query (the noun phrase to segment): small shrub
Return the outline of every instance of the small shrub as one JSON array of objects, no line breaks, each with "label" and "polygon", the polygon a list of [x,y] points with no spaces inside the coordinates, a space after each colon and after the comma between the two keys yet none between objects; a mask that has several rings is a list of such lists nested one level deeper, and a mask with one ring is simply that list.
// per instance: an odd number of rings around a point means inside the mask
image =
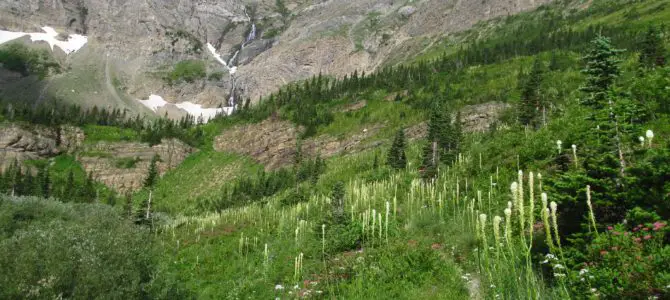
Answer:
[{"label": "small shrub", "polygon": [[121,169],[131,169],[135,167],[137,163],[141,161],[142,160],[138,157],[133,158],[129,157],[125,157],[127,158],[121,158],[115,161],[115,167]]},{"label": "small shrub", "polygon": [[9,70],[21,73],[23,76],[36,75],[42,78],[46,77],[50,72],[60,72],[60,66],[53,58],[47,50],[33,50],[22,44],[18,43],[12,43],[0,48],[0,63],[5,68]]},{"label": "small shrub", "polygon": [[204,62],[200,60],[185,60],[176,64],[171,72],[167,76],[165,80],[171,84],[175,83],[184,82],[192,83],[196,80],[201,79],[206,77],[206,68]]}]

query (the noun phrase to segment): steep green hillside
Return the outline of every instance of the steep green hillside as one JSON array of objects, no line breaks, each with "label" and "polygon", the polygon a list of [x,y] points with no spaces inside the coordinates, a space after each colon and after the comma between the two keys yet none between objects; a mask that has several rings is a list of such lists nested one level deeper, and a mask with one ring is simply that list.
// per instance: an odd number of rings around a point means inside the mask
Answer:
[{"label": "steep green hillside", "polygon": [[[155,235],[148,243],[157,248],[151,270],[144,296],[155,298],[252,299],[280,298],[355,299],[650,299],[670,298],[670,249],[669,245],[670,191],[666,178],[670,171],[670,69],[665,65],[668,56],[667,1],[560,1],[531,13],[490,21],[425,53],[413,63],[365,75],[356,73],[338,80],[321,76],[287,86],[255,107],[245,107],[233,116],[177,131],[201,149],[156,182],[133,195],[132,203],[119,203],[114,209]],[[12,289],[4,295],[15,296],[16,286],[41,285],[41,280],[11,266]],[[247,149],[245,131],[262,130],[258,136],[284,148]],[[116,140],[133,135],[90,126],[96,140]],[[277,168],[264,170],[261,164],[270,155],[284,156]],[[0,244],[32,245],[14,232]],[[346,150],[334,151],[336,144],[354,140]],[[485,109],[492,106],[507,108],[499,115]],[[29,229],[22,221],[7,221],[15,226]],[[17,200],[3,198],[11,207],[14,212]],[[149,129],[138,129],[140,137],[148,136]],[[164,124],[162,134],[175,134]],[[241,138],[221,141],[221,135]]]}]

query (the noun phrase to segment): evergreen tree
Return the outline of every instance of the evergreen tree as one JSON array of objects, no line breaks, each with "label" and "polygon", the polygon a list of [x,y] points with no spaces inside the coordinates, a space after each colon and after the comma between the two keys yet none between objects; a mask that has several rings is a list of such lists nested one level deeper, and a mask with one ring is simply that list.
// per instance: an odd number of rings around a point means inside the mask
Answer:
[{"label": "evergreen tree", "polygon": [[439,153],[438,142],[429,140],[424,147],[423,152],[422,161],[421,174],[422,178],[427,179],[431,179],[436,177],[439,163]]},{"label": "evergreen tree", "polygon": [[372,167],[373,170],[378,168],[379,166],[379,156],[377,151],[375,151],[374,156]]},{"label": "evergreen tree", "polygon": [[34,194],[33,193],[35,190],[35,182],[34,178],[32,174],[32,170],[28,169],[25,174],[22,178],[20,186],[18,190],[17,189],[17,194],[22,196]]},{"label": "evergreen tree", "polygon": [[72,169],[69,169],[67,177],[65,186],[63,191],[63,195],[61,195],[61,199],[66,199],[75,200],[71,198],[73,198],[75,190],[75,186],[74,173]]},{"label": "evergreen tree", "polygon": [[143,184],[146,188],[152,189],[156,182],[158,178],[158,174],[157,163],[160,159],[159,155],[156,153],[153,157],[149,166],[148,174]]},{"label": "evergreen tree", "polygon": [[82,200],[83,202],[92,203],[96,200],[97,196],[96,194],[95,183],[92,172],[89,172],[83,187],[81,190],[81,194]]},{"label": "evergreen tree", "polygon": [[405,140],[404,131],[401,127],[396,134],[392,145],[389,151],[387,161],[390,166],[395,169],[405,169],[407,165],[407,160],[405,150]]},{"label": "evergreen tree", "polygon": [[38,191],[41,196],[45,198],[49,198],[51,194],[51,182],[48,167],[45,166],[44,168],[41,168],[38,174],[39,190],[40,191]]},{"label": "evergreen tree", "polygon": [[525,81],[521,85],[521,98],[519,108],[519,121],[524,125],[530,125],[535,124],[543,106],[541,94],[541,86],[544,74],[544,65],[539,57],[535,59],[531,72]]},{"label": "evergreen tree", "polygon": [[583,100],[583,104],[598,109],[607,106],[607,95],[610,88],[620,73],[619,62],[617,56],[622,50],[615,49],[611,44],[610,39],[602,36],[599,36],[591,42],[591,47],[588,53],[583,58],[586,64],[586,68],[582,71],[587,77],[587,83],[580,89],[588,95]]},{"label": "evergreen tree", "polygon": [[132,197],[130,193],[126,193],[125,197],[125,201],[123,210],[128,218],[130,218],[134,215],[133,214]]},{"label": "evergreen tree", "polygon": [[565,221],[561,226],[561,231],[567,234],[582,232],[581,224],[573,221],[581,218],[588,212],[584,197],[586,185],[590,185],[594,212],[598,221],[605,223],[612,223],[621,221],[626,211],[626,202],[624,182],[624,172],[625,168],[618,123],[615,109],[618,98],[611,89],[614,80],[619,72],[618,61],[615,56],[619,51],[612,48],[607,38],[599,37],[593,43],[589,53],[586,57],[587,69],[584,73],[588,74],[586,87],[581,89],[588,94],[587,99],[583,104],[592,108],[590,122],[593,129],[589,131],[584,142],[583,151],[580,168],[573,169],[561,174],[549,186],[554,189],[553,194],[562,207],[561,213]]},{"label": "evergreen tree", "polygon": [[450,143],[450,151],[453,153],[452,156],[454,160],[457,157],[461,150],[461,144],[463,140],[463,131],[461,113],[460,111],[456,113],[456,117],[453,123],[453,137]]},{"label": "evergreen tree", "polygon": [[665,65],[665,51],[662,38],[658,29],[656,26],[649,26],[649,27],[641,43],[641,51],[639,59],[640,64],[645,67],[652,68],[657,66],[661,66]]}]

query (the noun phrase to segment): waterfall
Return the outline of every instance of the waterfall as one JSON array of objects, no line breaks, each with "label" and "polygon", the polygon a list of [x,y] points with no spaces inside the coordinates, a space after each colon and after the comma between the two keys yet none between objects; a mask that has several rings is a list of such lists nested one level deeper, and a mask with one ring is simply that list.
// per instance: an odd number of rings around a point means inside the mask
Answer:
[{"label": "waterfall", "polygon": [[249,34],[245,42],[246,43],[250,42],[256,39],[256,27],[255,23],[252,23],[252,26]]}]

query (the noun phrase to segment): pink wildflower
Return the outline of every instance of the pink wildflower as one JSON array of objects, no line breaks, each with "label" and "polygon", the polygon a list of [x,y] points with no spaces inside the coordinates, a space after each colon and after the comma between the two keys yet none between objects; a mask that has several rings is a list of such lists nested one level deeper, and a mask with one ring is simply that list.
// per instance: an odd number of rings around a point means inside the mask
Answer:
[{"label": "pink wildflower", "polygon": [[637,243],[641,242],[641,238],[638,237],[633,240]]},{"label": "pink wildflower", "polygon": [[661,229],[666,226],[666,224],[658,221],[654,223],[653,226],[654,227],[653,230],[656,231],[660,229]]},{"label": "pink wildflower", "polygon": [[644,240],[648,240],[652,238],[652,236],[650,235],[645,235],[644,238]]},{"label": "pink wildflower", "polygon": [[608,226],[607,229],[611,231],[612,229],[613,231],[613,227],[612,226]]},{"label": "pink wildflower", "polygon": [[603,256],[607,254],[609,252],[605,250],[601,250],[600,253],[601,256]]}]

